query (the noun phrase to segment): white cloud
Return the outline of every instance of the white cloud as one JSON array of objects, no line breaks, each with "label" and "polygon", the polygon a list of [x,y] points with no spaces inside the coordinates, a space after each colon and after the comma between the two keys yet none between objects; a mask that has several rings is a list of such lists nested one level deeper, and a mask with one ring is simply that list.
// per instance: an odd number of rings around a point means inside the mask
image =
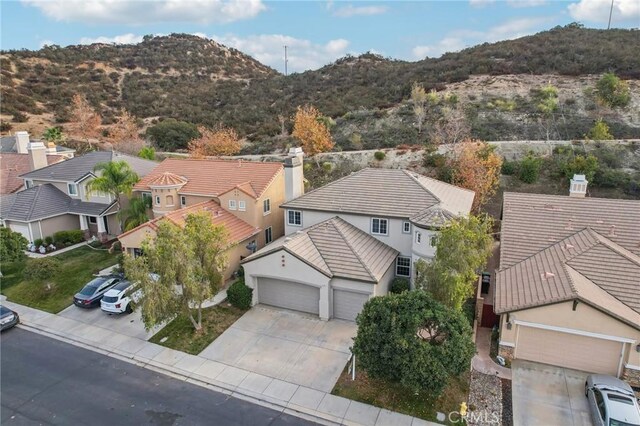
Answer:
[{"label": "white cloud", "polygon": [[508,4],[512,7],[516,8],[537,7],[547,4],[547,0],[507,0],[507,4]]},{"label": "white cloud", "polygon": [[40,41],[40,45],[39,43],[40,48],[42,48],[46,46],[51,46],[55,44],[52,40],[45,39],[45,40]]},{"label": "white cloud", "polygon": [[447,37],[442,39],[433,45],[420,45],[413,48],[412,53],[416,59],[423,59],[427,56],[434,57],[438,57],[447,52],[454,52],[462,49],[465,45],[463,40],[458,37]]},{"label": "white cloud", "polygon": [[267,8],[261,0],[157,0],[153,1],[131,0],[22,0],[23,3],[39,8],[45,15],[58,21],[107,24],[116,24],[139,25],[163,22],[189,22],[205,24],[210,23],[226,23],[254,17]]},{"label": "white cloud", "polygon": [[[355,7],[351,5],[346,5],[348,6],[341,7],[335,10],[333,13],[334,16],[343,17],[343,18],[355,16],[366,16],[383,14],[389,9],[385,6],[359,6]],[[328,7],[332,7],[332,3],[331,5]]]},{"label": "white cloud", "polygon": [[317,44],[305,39],[300,39],[279,34],[268,34],[243,37],[230,34],[222,36],[211,36],[214,40],[227,46],[235,48],[253,57],[264,64],[268,65],[277,70],[284,71],[284,46],[287,45],[288,67],[288,72],[300,72],[321,67],[345,55],[349,44],[349,40],[339,39],[331,40],[324,44]]},{"label": "white cloud", "polygon": [[495,0],[469,0],[469,4],[473,7],[484,7],[495,2]]},{"label": "white cloud", "polygon": [[[609,18],[609,14],[611,6],[611,0],[582,0],[568,5],[569,13],[573,19],[602,23],[607,23]],[[636,23],[640,22],[640,2],[637,0],[615,0],[614,3],[612,17],[612,22],[635,20]]]},{"label": "white cloud", "polygon": [[143,35],[137,35],[130,33],[111,37],[103,36],[93,38],[89,37],[84,37],[80,40],[79,44],[91,44],[95,43],[114,44],[133,44],[140,43],[143,39]]}]

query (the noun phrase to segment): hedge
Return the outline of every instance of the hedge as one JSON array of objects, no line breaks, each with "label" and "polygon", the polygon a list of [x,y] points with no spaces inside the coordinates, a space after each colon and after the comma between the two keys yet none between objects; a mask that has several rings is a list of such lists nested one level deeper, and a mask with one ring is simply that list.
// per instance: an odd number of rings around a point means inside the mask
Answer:
[{"label": "hedge", "polygon": [[238,280],[231,285],[228,289],[227,294],[228,301],[234,306],[241,309],[247,309],[251,306],[253,289],[246,286],[243,280]]},{"label": "hedge", "polygon": [[80,243],[80,242],[84,241],[84,230],[67,230],[65,231],[59,231],[53,234],[53,239],[55,243],[72,244]]}]

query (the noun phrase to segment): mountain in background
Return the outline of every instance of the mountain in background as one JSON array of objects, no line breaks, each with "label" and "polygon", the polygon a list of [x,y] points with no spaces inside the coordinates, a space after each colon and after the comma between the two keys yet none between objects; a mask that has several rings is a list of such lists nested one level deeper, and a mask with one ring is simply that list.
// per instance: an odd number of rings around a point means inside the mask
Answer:
[{"label": "mountain in background", "polygon": [[[542,131],[535,116],[536,92],[549,82],[559,88],[560,110],[551,135],[563,139],[582,138],[596,118],[605,117],[616,137],[640,137],[638,82],[640,78],[640,32],[636,30],[594,30],[572,24],[518,39],[480,45],[437,58],[411,62],[390,59],[372,54],[344,58],[317,70],[285,76],[242,53],[207,39],[183,34],[157,37],[147,36],[137,45],[49,46],[37,51],[3,51],[0,57],[2,77],[2,117],[8,119],[63,123],[67,121],[72,95],[82,92],[100,112],[106,125],[112,123],[123,107],[140,118],[155,119],[173,118],[210,126],[220,123],[233,127],[254,144],[252,151],[268,151],[280,142],[273,138],[282,132],[278,116],[291,117],[298,105],[310,103],[335,121],[332,132],[341,149],[371,148],[424,142],[425,136],[417,132],[408,100],[413,82],[421,83],[427,90],[454,92],[456,103],[463,108],[474,137],[485,139],[541,139]],[[631,83],[633,93],[631,105],[621,112],[604,109],[596,102],[592,92],[596,80],[603,72],[614,72]],[[440,109],[434,109],[426,120],[437,120]],[[496,107],[496,100],[509,103],[509,108]],[[353,143],[353,133],[359,134],[362,142]]]}]

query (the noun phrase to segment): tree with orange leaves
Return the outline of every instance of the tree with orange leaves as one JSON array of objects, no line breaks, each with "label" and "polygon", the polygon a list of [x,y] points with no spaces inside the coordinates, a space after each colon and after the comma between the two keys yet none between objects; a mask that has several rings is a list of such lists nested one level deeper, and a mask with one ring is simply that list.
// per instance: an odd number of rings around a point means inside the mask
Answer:
[{"label": "tree with orange leaves", "polygon": [[225,127],[221,125],[212,130],[201,126],[197,128],[201,136],[198,138],[194,139],[189,142],[188,147],[191,156],[198,158],[209,156],[234,155],[240,151],[241,147],[241,143],[237,133],[234,129]]},{"label": "tree with orange leaves", "polygon": [[297,108],[292,136],[296,138],[301,142],[304,152],[311,157],[319,153],[330,151],[334,145],[331,135],[327,126],[324,122],[320,112],[314,107],[310,105],[305,105]]},{"label": "tree with orange leaves", "polygon": [[490,146],[486,142],[474,140],[467,140],[454,147],[453,155],[449,162],[452,172],[453,184],[476,192],[472,209],[476,211],[487,202],[490,197],[494,195],[499,185],[500,173],[502,162],[502,157],[494,152],[494,147]]},{"label": "tree with orange leaves", "polygon": [[71,126],[73,131],[84,139],[90,146],[92,145],[90,139],[97,139],[100,135],[101,117],[89,103],[84,95],[76,94],[72,98],[71,121]]},{"label": "tree with orange leaves", "polygon": [[109,134],[111,143],[120,151],[135,155],[144,147],[144,141],[140,138],[138,124],[138,119],[127,111],[123,109],[120,116],[115,124],[110,129]]}]

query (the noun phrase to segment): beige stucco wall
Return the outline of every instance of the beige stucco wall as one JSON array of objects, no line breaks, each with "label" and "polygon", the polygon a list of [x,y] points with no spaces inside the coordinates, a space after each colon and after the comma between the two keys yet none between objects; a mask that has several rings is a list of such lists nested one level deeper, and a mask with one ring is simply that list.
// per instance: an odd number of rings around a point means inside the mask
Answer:
[{"label": "beige stucco wall", "polygon": [[[155,217],[161,216],[169,212],[177,210],[181,208],[180,204],[180,200],[177,187],[173,187],[169,188],[155,188],[151,190],[152,198],[152,208],[154,216]],[[160,203],[155,202],[158,196]]]},{"label": "beige stucco wall", "polygon": [[59,231],[80,229],[80,224],[79,217],[76,215],[67,214],[65,215],[58,216],[40,221],[40,225],[31,225],[35,232],[36,229],[42,230],[42,235],[38,238],[43,238],[49,236],[53,236],[54,233]]},{"label": "beige stucco wall", "polygon": [[133,232],[123,235],[118,236],[118,238],[121,243],[124,250],[138,248],[142,247],[143,242],[148,238],[151,239],[155,238],[156,234],[155,231],[148,226],[143,226],[145,227],[140,228]]}]

